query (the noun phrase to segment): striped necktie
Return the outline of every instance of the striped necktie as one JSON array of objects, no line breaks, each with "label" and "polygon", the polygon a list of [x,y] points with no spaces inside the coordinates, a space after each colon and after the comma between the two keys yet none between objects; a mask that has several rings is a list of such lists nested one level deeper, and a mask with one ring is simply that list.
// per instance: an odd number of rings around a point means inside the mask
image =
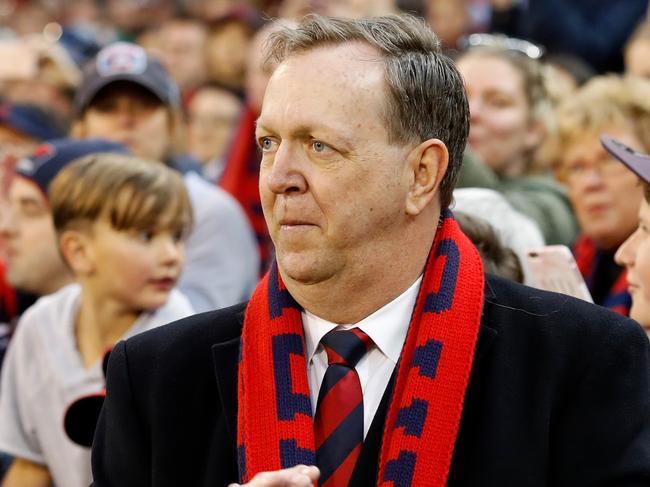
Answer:
[{"label": "striped necktie", "polygon": [[364,411],[361,385],[355,366],[372,345],[372,340],[362,331],[356,328],[351,330],[331,331],[323,337],[321,341],[328,355],[328,366],[320,388],[314,424],[316,447],[316,462],[321,472],[318,486],[327,487],[347,487],[353,471],[363,443],[363,423]]}]

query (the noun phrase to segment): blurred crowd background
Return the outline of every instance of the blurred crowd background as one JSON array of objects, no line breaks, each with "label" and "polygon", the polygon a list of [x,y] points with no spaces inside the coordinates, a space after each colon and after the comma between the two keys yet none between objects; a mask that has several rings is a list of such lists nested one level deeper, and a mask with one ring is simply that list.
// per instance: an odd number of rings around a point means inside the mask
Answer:
[{"label": "blurred crowd background", "polygon": [[[261,209],[258,190],[260,152],[253,133],[273,64],[264,59],[264,43],[279,25],[292,26],[308,13],[355,18],[405,12],[421,17],[439,37],[443,48],[455,61],[465,80],[471,113],[469,141],[453,207],[465,232],[476,242],[489,271],[523,283],[534,283],[525,257],[528,251],[553,243],[570,247],[595,303],[627,315],[631,305],[626,273],[636,262],[615,257],[618,247],[636,231],[643,190],[636,176],[602,149],[600,135],[608,134],[642,153],[650,153],[650,28],[647,0],[94,0],[0,0],[0,205],[10,205],[11,170],[22,161],[43,156],[42,144],[55,139],[103,138],[123,145],[136,156],[161,161],[182,173],[194,210],[195,227],[187,242],[188,263],[180,286],[197,312],[246,300],[274,254]],[[40,296],[56,291],[72,279],[60,259],[51,227],[45,239],[21,226],[0,221],[0,363],[23,311]],[[120,68],[137,74],[137,81],[105,82]],[[632,316],[650,330],[650,314]],[[31,208],[19,208],[25,222],[35,214]],[[0,474],[10,460],[0,455]]]}]

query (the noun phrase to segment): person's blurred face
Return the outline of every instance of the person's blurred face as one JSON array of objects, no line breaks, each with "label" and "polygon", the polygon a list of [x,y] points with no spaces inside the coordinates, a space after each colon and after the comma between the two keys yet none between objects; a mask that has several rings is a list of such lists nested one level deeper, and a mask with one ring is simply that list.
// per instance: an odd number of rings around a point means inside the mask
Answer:
[{"label": "person's blurred face", "polygon": [[246,56],[252,35],[248,27],[240,22],[233,21],[225,24],[219,28],[212,31],[208,37],[206,44],[206,55],[209,78],[237,89],[242,88],[247,60]]},{"label": "person's blurred face", "polygon": [[120,83],[116,82],[101,90],[91,102],[82,117],[80,124],[80,135],[85,138],[102,138],[124,144],[136,155],[148,159],[164,161],[171,147],[172,141],[172,125],[168,110],[157,97],[145,89],[131,83]]},{"label": "person's blurred face", "polygon": [[625,69],[627,73],[640,76],[647,78],[650,78],[650,39],[641,39],[631,43],[625,53]]},{"label": "person's blurred face", "polygon": [[312,284],[372,274],[385,264],[385,255],[402,241],[408,217],[405,207],[412,176],[408,175],[407,160],[411,147],[390,143],[382,112],[386,94],[383,64],[378,53],[370,47],[357,43],[321,48],[291,57],[277,67],[268,85],[256,131],[257,141],[263,153],[260,172],[260,193],[265,218],[275,247],[280,271],[285,282]]},{"label": "person's blurred face", "polygon": [[527,154],[539,141],[539,130],[533,124],[521,74],[507,61],[497,57],[470,53],[464,56],[458,61],[457,66],[465,81],[471,115],[470,124],[469,145],[482,161],[501,175],[514,176],[520,175],[525,166]]},{"label": "person's blurred face", "polygon": [[40,295],[48,294],[57,290],[70,276],[58,250],[56,236],[48,203],[44,195],[35,184],[21,177],[15,177],[10,185],[8,207],[3,210],[3,217],[0,221],[0,236],[6,244],[7,269],[6,278],[12,287]]},{"label": "person's blurred face", "polygon": [[[608,153],[601,145],[598,134],[584,134],[575,138],[564,148],[559,177],[567,184],[571,201],[582,232],[604,249],[614,249],[632,233],[637,225],[637,213],[642,196],[642,190],[635,175]],[[637,150],[645,150],[640,141],[633,135],[631,130],[610,128],[601,130]]]},{"label": "person's blurred face", "polygon": [[222,89],[207,87],[198,91],[191,100],[188,109],[189,120],[188,127],[188,151],[202,163],[216,157],[221,159],[232,136],[241,108],[241,102],[236,96]]},{"label": "person's blurred face", "polygon": [[427,13],[426,18],[427,22],[433,31],[438,35],[444,46],[451,48],[455,47],[458,40],[466,33],[469,26],[469,15],[467,9],[466,1],[462,0],[430,0],[426,2]]},{"label": "person's blurred face", "polygon": [[628,289],[632,298],[632,306],[630,310],[630,317],[640,323],[646,330],[650,330],[650,204],[643,198],[638,214],[638,227],[634,232],[620,247],[617,251],[615,257],[617,263],[625,267],[627,271]]},{"label": "person's blurred face", "polygon": [[17,157],[25,157],[32,153],[38,144],[38,141],[5,125],[0,122],[0,158],[4,156],[4,154],[10,154]]},{"label": "person's blurred face", "polygon": [[157,37],[160,43],[159,53],[162,57],[172,76],[182,90],[195,86],[204,80],[206,73],[205,53],[206,33],[205,28],[198,22],[173,20],[164,26]]}]

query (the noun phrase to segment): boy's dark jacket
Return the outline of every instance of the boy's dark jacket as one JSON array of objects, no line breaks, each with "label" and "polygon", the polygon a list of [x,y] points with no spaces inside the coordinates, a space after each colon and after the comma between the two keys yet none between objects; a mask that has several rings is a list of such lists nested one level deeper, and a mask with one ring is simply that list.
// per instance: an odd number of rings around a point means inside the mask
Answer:
[{"label": "boy's dark jacket", "polygon": [[[638,324],[604,309],[565,296],[537,291],[488,275],[481,329],[448,482],[449,487],[551,486],[556,487],[626,487],[650,485],[650,344]],[[236,450],[237,372],[240,335],[246,305],[241,305],[198,315],[135,337],[116,346],[109,361],[108,394],[97,430],[93,452],[93,471],[96,487],[221,487],[237,480]],[[388,397],[386,393],[367,438],[350,485],[369,486],[376,484],[377,460]]]}]

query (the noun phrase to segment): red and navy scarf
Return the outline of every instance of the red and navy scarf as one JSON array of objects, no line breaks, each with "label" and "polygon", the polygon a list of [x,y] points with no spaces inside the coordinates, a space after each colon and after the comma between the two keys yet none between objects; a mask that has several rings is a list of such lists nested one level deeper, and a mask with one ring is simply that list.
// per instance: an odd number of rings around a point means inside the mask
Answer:
[{"label": "red and navy scarf", "polygon": [[[598,248],[592,240],[581,234],[574,245],[573,252],[579,269],[584,278],[588,288],[593,292],[597,277],[597,271],[600,261],[605,258],[610,258],[604,251]],[[628,292],[628,285],[625,268],[621,268],[621,271],[611,287],[608,293],[600,303],[596,303],[620,314],[625,316],[629,315],[631,304],[631,297]]]},{"label": "red and navy scarf", "polygon": [[[378,486],[443,487],[446,483],[468,383],[482,313],[484,280],[482,263],[477,250],[460,230],[450,211],[444,211],[428,260],[397,371],[397,378],[384,428],[378,475]],[[275,263],[255,291],[247,308],[244,323],[238,381],[238,449],[240,481],[247,482],[259,472],[277,470],[301,464],[315,465],[313,422],[300,307],[286,290]]]}]

